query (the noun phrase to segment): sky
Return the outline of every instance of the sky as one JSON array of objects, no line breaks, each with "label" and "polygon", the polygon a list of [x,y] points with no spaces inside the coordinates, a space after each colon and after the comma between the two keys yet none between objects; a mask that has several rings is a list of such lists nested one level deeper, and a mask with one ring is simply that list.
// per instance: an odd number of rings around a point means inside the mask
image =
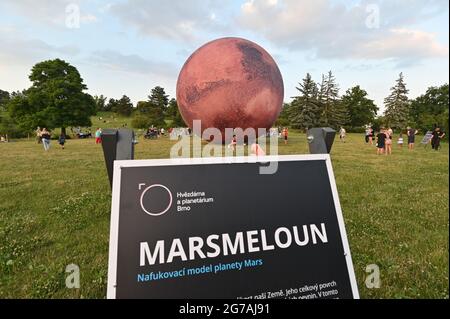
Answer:
[{"label": "sky", "polygon": [[10,91],[22,90],[30,86],[28,76],[33,65],[44,60],[61,58],[78,68],[90,94],[118,98],[125,94],[135,103],[146,99],[153,87],[162,86],[171,97],[175,97],[177,77],[185,61],[197,48],[214,39],[232,36],[245,38],[257,43],[268,51],[276,61],[283,76],[285,91],[284,102],[290,102],[292,97],[298,95],[296,88],[308,72],[319,83],[323,74],[332,69],[340,86],[340,94],[355,85],[360,85],[383,112],[383,99],[388,95],[400,72],[404,74],[410,98],[414,98],[424,93],[429,86],[438,86],[449,82],[449,0],[314,0],[121,0],[0,0],[0,89]]}]

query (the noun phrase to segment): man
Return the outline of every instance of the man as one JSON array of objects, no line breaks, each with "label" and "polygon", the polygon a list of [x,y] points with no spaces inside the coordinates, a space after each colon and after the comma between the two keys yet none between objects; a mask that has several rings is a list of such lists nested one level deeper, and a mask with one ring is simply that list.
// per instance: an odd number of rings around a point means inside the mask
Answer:
[{"label": "man", "polygon": [[437,151],[440,147],[440,142],[443,137],[444,139],[445,133],[438,127],[436,127],[433,133],[433,135],[431,141],[432,148]]},{"label": "man", "polygon": [[287,145],[288,141],[288,130],[285,126],[285,128],[283,128],[282,133],[282,137],[283,135],[285,145]]},{"label": "man", "polygon": [[408,149],[412,150],[414,147],[415,140],[415,136],[418,132],[417,130],[413,129],[412,128],[408,126],[407,128],[408,144]]}]

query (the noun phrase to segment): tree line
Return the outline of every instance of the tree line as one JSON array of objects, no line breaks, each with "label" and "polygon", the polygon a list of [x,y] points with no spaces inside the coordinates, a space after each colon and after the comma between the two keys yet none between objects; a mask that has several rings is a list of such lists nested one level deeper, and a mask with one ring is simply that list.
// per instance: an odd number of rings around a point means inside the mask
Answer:
[{"label": "tree line", "polygon": [[[87,127],[92,126],[91,117],[99,112],[113,112],[123,116],[132,117],[133,128],[165,127],[169,125],[173,127],[185,126],[175,99],[168,96],[163,88],[159,86],[153,88],[145,101],[139,101],[135,106],[125,94],[120,99],[108,98],[102,95],[94,97],[86,93],[87,88],[77,68],[62,60],[56,59],[41,62],[33,66],[29,78],[32,84],[30,88],[10,93],[0,89],[0,133],[15,137],[20,137],[32,132],[39,126],[50,129],[59,128],[65,133],[66,128],[78,126]],[[425,131],[430,129],[437,124],[448,131],[449,94],[448,83],[438,87],[431,87],[422,95],[412,100],[408,98],[408,91],[402,72],[384,101],[385,111],[382,116],[377,116],[378,108],[365,90],[358,85],[347,90],[343,96],[339,95],[340,88],[333,74],[331,70],[327,74],[323,75],[320,82],[315,82],[309,72],[296,88],[298,95],[291,98],[291,103],[285,103],[276,125],[305,130],[312,127],[327,126],[337,129],[343,125],[349,131],[363,130],[365,125],[371,124],[376,128],[383,125],[401,130],[409,125]]]},{"label": "tree line", "polygon": [[449,93],[448,84],[437,87],[431,87],[427,89],[426,93],[412,100],[408,98],[408,90],[402,73],[391,88],[390,93],[384,100],[385,110],[383,116],[377,116],[379,109],[372,99],[368,99],[368,93],[358,85],[348,89],[343,96],[339,95],[339,87],[333,74],[330,70],[326,75],[322,75],[321,83],[316,83],[308,72],[296,88],[299,95],[292,97],[291,103],[285,103],[277,124],[283,126],[288,126],[299,129],[306,130],[312,127],[325,126],[337,129],[344,126],[350,131],[363,131],[366,125],[371,125],[377,128],[384,126],[403,131],[407,126],[413,126],[425,131],[431,129],[436,125],[448,130]]}]

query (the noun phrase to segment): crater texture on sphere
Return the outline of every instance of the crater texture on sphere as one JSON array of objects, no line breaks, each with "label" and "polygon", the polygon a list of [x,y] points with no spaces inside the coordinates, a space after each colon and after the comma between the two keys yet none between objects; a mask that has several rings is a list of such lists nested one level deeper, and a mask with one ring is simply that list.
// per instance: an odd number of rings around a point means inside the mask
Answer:
[{"label": "crater texture on sphere", "polygon": [[271,56],[262,48],[256,44],[247,40],[239,38],[223,38],[208,43],[197,50],[188,58],[180,73],[177,84],[177,100],[181,115],[186,123],[192,128],[194,120],[201,120],[202,126],[202,132],[207,128],[213,127],[219,129],[224,136],[224,128],[238,128],[247,129],[270,128],[276,120],[281,110],[284,96],[284,89],[282,77],[277,65]]}]

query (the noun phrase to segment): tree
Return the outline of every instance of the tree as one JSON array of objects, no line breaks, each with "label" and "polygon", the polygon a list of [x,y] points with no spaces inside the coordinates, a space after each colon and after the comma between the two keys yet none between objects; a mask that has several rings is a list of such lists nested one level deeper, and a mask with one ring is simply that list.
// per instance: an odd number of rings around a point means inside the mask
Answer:
[{"label": "tree", "polygon": [[290,125],[290,121],[289,118],[291,113],[290,108],[291,110],[291,104],[289,103],[283,103],[283,106],[278,118],[277,119],[274,125],[278,127],[286,127]]},{"label": "tree", "polygon": [[171,120],[172,122],[172,127],[182,127],[186,126],[186,125],[183,119],[179,110],[178,105],[176,99],[172,98],[169,102],[166,113],[167,118]]},{"label": "tree", "polygon": [[10,116],[14,120],[24,129],[31,130],[38,126],[44,126],[51,129],[59,126],[64,134],[67,126],[91,126],[90,116],[95,115],[95,102],[91,95],[83,92],[87,89],[77,69],[68,63],[60,59],[56,59],[38,63],[32,69],[29,78],[33,85],[21,94],[15,95],[8,104]]},{"label": "tree", "polygon": [[133,128],[147,128],[151,126],[160,127],[165,127],[165,119],[163,110],[159,107],[154,105],[148,101],[141,101],[137,103],[137,106],[132,123]]},{"label": "tree", "polygon": [[348,111],[349,115],[349,125],[352,127],[363,127],[363,126],[374,122],[378,109],[373,100],[367,98],[368,95],[366,91],[360,88],[360,86],[358,85],[347,90],[345,95],[342,97],[341,101]]},{"label": "tree", "polygon": [[121,99],[114,101],[114,104],[111,110],[118,114],[123,116],[127,116],[127,117],[131,115],[133,111],[133,105],[129,97],[125,95],[123,95]]},{"label": "tree", "polygon": [[424,131],[429,130],[435,125],[438,125],[444,128],[448,131],[448,117],[444,114],[448,114],[449,106],[449,84],[445,84],[439,87],[429,87],[424,95],[421,95],[411,102],[410,115],[416,127]]},{"label": "tree", "polygon": [[106,102],[107,98],[102,95],[98,96],[94,96],[94,100],[96,105],[96,110],[97,112],[102,111],[106,111]]},{"label": "tree", "polygon": [[404,81],[403,73],[400,73],[395,85],[395,86],[391,88],[391,92],[389,96],[385,98],[384,102],[385,106],[385,110],[384,115],[385,115],[386,125],[393,127],[393,128],[402,129],[406,128],[409,119],[410,111],[410,103],[408,100],[408,96],[409,90],[406,89],[406,85]]},{"label": "tree", "polygon": [[118,100],[114,99],[115,98],[110,98],[108,102],[105,106],[104,110],[108,112],[115,112],[116,108],[117,108]]},{"label": "tree", "polygon": [[166,95],[164,88],[160,87],[161,86],[156,86],[151,90],[151,94],[148,97],[148,102],[150,102],[153,106],[161,108],[165,113],[166,111],[169,103],[169,99],[168,95]]},{"label": "tree", "polygon": [[6,105],[9,101],[10,100],[10,96],[9,92],[5,91],[4,91],[0,89],[0,110],[4,109]]},{"label": "tree", "polygon": [[331,71],[329,71],[327,76],[322,76],[322,82],[320,86],[319,93],[319,102],[321,106],[321,124],[324,126],[328,126],[337,129],[341,126],[346,125],[349,121],[349,117],[348,112],[344,104],[340,102],[339,95],[339,87],[336,82],[335,78]]},{"label": "tree", "polygon": [[290,113],[289,117],[291,125],[295,128],[302,128],[306,130],[317,125],[319,123],[320,111],[320,107],[318,103],[318,91],[316,83],[312,80],[311,76],[308,72],[306,76],[302,83],[299,83],[299,87],[295,87],[301,94],[295,97],[291,104]]}]

